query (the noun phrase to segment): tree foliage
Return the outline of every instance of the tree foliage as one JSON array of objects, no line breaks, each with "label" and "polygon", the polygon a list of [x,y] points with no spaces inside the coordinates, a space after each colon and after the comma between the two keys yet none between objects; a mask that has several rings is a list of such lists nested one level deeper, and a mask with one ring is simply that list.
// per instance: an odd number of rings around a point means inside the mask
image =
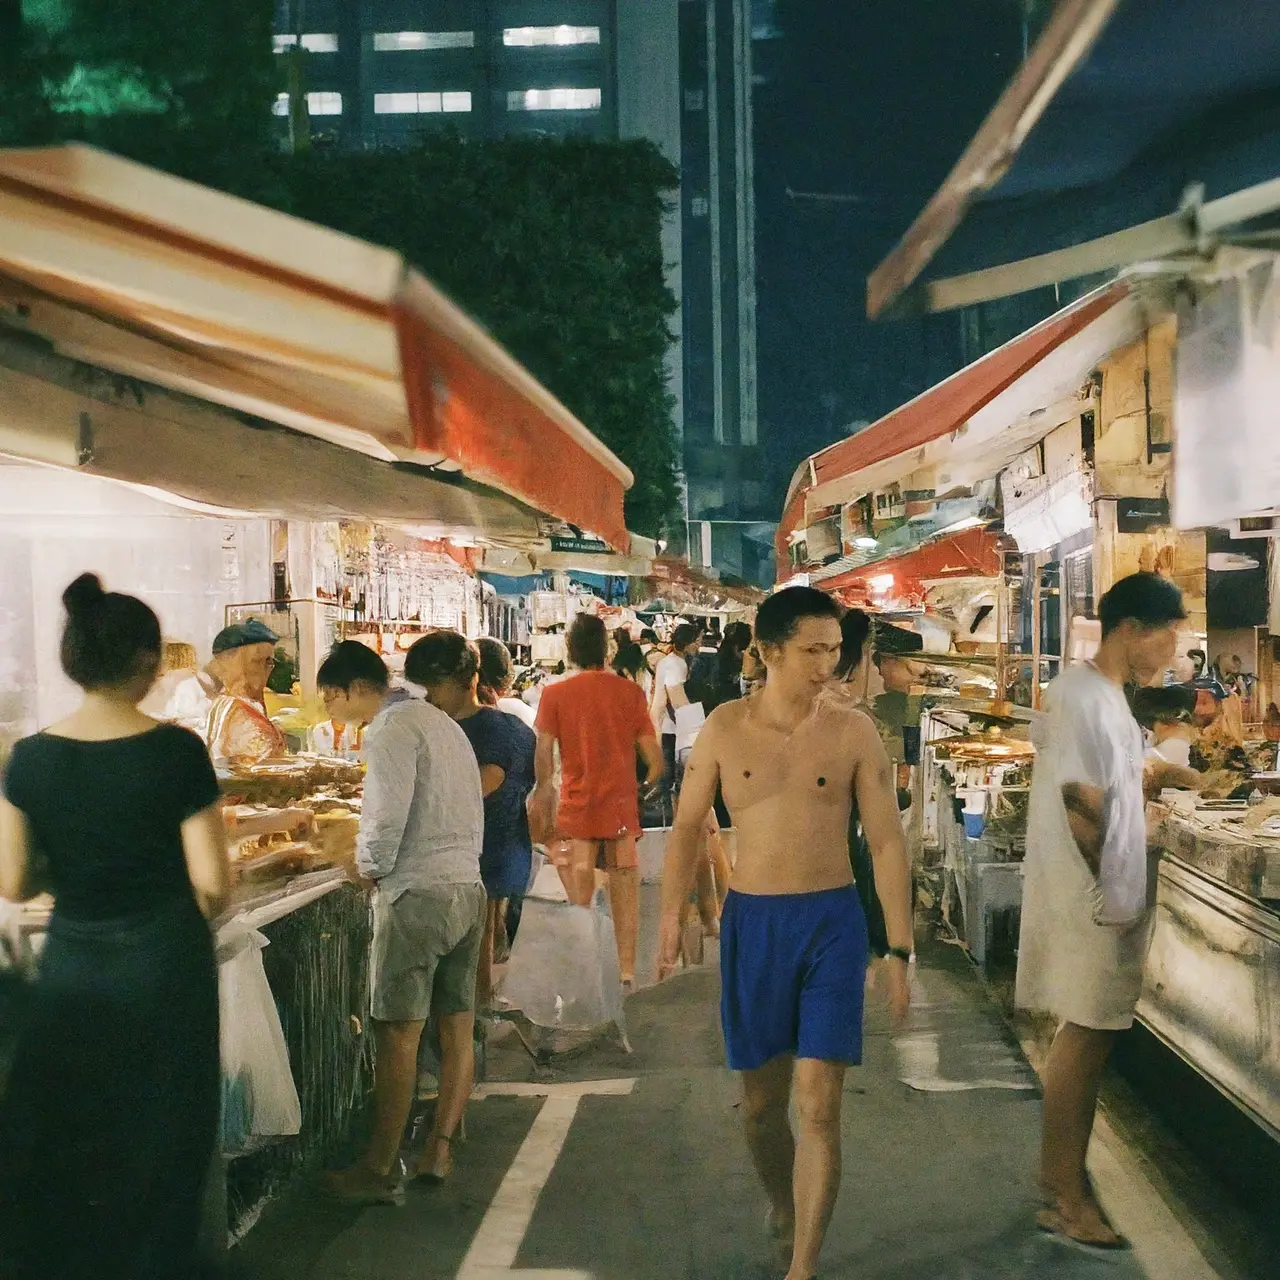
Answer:
[{"label": "tree foliage", "polygon": [[285,78],[271,47],[273,0],[0,0],[0,146],[80,140],[395,249],[424,271],[478,319],[637,474],[626,512],[632,529],[656,535],[677,518],[679,463],[664,365],[675,304],[665,284],[661,248],[662,202],[679,177],[650,144],[524,139],[471,143],[451,135],[428,136],[407,151],[280,153],[269,108]]},{"label": "tree foliage", "polygon": [[447,134],[428,134],[409,150],[347,154],[321,151],[282,159],[278,169],[290,209],[298,215],[398,250],[470,311],[636,472],[636,484],[628,499],[628,520],[635,531],[656,535],[675,517],[678,504],[678,455],[664,365],[675,302],[665,283],[660,237],[665,192],[678,181],[674,169],[651,144],[517,138],[478,144]]},{"label": "tree foliage", "polygon": [[24,0],[21,36],[24,81],[14,99],[2,104],[10,136],[19,132],[27,142],[82,140],[182,176],[240,194],[254,194],[262,164],[274,148],[269,110],[280,78],[272,52],[272,3],[266,0]]}]

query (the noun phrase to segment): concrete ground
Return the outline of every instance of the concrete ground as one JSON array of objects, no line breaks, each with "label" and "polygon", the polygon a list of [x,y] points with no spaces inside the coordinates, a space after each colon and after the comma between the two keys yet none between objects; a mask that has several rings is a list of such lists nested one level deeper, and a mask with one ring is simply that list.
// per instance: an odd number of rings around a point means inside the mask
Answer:
[{"label": "concrete ground", "polygon": [[[632,1053],[603,1043],[549,1068],[538,1065],[511,1035],[491,1047],[488,1083],[469,1108],[467,1141],[458,1147],[455,1177],[440,1190],[409,1188],[403,1206],[350,1211],[335,1207],[306,1186],[270,1209],[234,1256],[235,1275],[248,1280],[496,1280],[500,1277],[615,1280],[777,1280],[763,1226],[765,1208],[739,1132],[736,1082],[723,1066],[716,970],[709,965],[632,995],[625,1006]],[[994,1280],[1017,1277],[1212,1280],[1213,1274],[1108,1142],[1096,1144],[1095,1176],[1109,1210],[1138,1247],[1132,1256],[1092,1257],[1035,1232],[1032,1187],[1040,1118],[1039,1087],[1020,1050],[961,953],[937,941],[922,943],[911,1022],[896,1038],[874,1002],[868,1014],[865,1065],[847,1078],[844,1127],[845,1177],[820,1274],[869,1280]],[[651,953],[657,891],[645,888],[646,947]]]}]

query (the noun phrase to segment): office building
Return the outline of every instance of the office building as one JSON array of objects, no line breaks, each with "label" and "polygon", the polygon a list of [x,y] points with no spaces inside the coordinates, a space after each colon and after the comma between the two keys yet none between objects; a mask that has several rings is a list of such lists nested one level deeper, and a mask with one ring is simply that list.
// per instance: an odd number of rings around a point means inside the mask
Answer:
[{"label": "office building", "polygon": [[[275,48],[283,57],[299,45],[307,54],[300,88],[307,96],[312,131],[351,147],[401,146],[424,128],[446,125],[469,137],[492,138],[518,133],[600,137],[653,136],[665,149],[678,144],[677,0],[276,0]],[[282,93],[275,113],[287,119],[287,95]]]},{"label": "office building", "polygon": [[[341,146],[365,148],[405,145],[424,129],[448,127],[475,139],[523,134],[651,139],[681,171],[681,190],[663,227],[670,286],[680,303],[669,367],[684,448],[689,557],[746,577],[758,576],[773,539],[764,524],[775,516],[757,432],[754,150],[752,132],[753,40],[772,6],[754,0],[278,0],[275,39],[283,60],[298,45],[307,52],[297,90],[307,95],[312,135]],[[288,101],[283,95],[276,107],[283,136],[288,128]]]},{"label": "office building", "polygon": [[758,440],[753,112],[753,8],[751,0],[683,0],[679,7],[682,104],[684,415],[691,554],[743,577],[758,577],[771,535],[764,526],[773,516],[770,489]]}]

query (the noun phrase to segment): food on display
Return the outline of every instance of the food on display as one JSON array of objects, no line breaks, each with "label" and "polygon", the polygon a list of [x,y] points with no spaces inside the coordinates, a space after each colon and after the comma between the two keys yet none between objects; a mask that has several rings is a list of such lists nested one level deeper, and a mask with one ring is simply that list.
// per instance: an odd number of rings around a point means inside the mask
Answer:
[{"label": "food on display", "polygon": [[268,761],[223,774],[220,780],[224,797],[223,816],[231,849],[233,870],[237,880],[259,882],[334,867],[350,870],[354,865],[364,773],[360,764],[326,757],[296,756],[289,759]]}]

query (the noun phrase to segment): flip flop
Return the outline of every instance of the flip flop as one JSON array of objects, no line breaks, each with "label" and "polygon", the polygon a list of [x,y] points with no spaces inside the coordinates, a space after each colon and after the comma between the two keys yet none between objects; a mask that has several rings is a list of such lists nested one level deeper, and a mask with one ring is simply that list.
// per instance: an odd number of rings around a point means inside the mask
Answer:
[{"label": "flip flop", "polygon": [[1120,1257],[1132,1249],[1131,1241],[1116,1232],[1114,1241],[1086,1239],[1075,1235],[1069,1231],[1060,1213],[1052,1209],[1043,1209],[1036,1215],[1036,1226],[1040,1232],[1060,1243],[1095,1257],[1113,1259]]}]

